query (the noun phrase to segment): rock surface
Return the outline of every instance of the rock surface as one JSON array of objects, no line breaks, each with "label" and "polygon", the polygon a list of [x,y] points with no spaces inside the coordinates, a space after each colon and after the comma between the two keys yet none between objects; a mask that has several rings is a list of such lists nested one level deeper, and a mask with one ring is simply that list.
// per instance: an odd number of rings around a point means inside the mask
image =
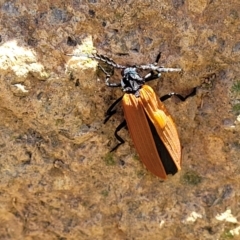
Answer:
[{"label": "rock surface", "polygon": [[[0,239],[62,239],[161,240],[193,240],[240,239],[239,209],[240,195],[240,135],[239,123],[240,105],[240,8],[239,1],[208,0],[116,1],[90,0],[56,1],[52,2],[42,1],[38,3],[23,0],[19,1],[6,1],[0,4],[1,21],[0,46],[0,166],[1,175],[0,186]],[[161,64],[166,67],[179,67],[183,69],[183,74],[173,73],[163,74],[160,80],[149,83],[160,96],[173,91],[184,95],[189,93],[193,87],[198,86],[197,95],[182,103],[173,97],[165,103],[176,122],[183,147],[183,160],[182,171],[163,182],[146,170],[140,161],[126,130],[120,132],[126,143],[113,153],[108,152],[116,143],[113,132],[123,118],[121,109],[106,125],[102,124],[105,112],[110,104],[122,94],[120,89],[106,88],[103,75],[97,71],[97,62],[91,59],[84,59],[67,56],[63,53],[73,53],[79,50],[88,53],[95,51],[113,58],[115,62],[124,65],[153,63],[158,52],[162,51]],[[112,80],[118,82],[121,74],[117,70]]]}]

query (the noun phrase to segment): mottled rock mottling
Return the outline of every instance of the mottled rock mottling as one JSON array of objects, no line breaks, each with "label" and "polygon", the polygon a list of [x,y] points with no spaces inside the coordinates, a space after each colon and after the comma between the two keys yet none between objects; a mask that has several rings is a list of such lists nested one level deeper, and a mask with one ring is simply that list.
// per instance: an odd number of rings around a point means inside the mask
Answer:
[{"label": "mottled rock mottling", "polygon": [[[240,50],[240,9],[239,0],[226,1],[220,0],[187,1],[183,0],[141,1],[106,1],[100,0],[78,1],[33,2],[23,1],[3,1],[0,5],[1,22],[0,45],[0,167],[1,174],[0,187],[0,239],[59,239],[150,240],[239,239],[240,163],[240,125],[239,121],[240,107],[240,72],[239,68]],[[63,55],[78,51],[87,53],[96,52],[107,55],[121,65],[152,63],[158,53],[162,51],[161,64],[166,67],[179,67],[183,69],[183,74],[174,73],[164,74],[160,80],[149,83],[160,96],[170,92],[189,93],[193,87],[199,86],[196,96],[180,103],[176,98],[166,101],[166,105],[176,122],[183,147],[183,162],[182,171],[163,182],[147,171],[140,161],[126,130],[121,131],[121,135],[127,142],[115,152],[109,154],[109,150],[116,144],[113,134],[115,128],[123,118],[121,110],[106,125],[102,124],[104,113],[110,104],[122,94],[120,89],[110,89],[105,86],[104,77],[97,69],[97,62],[91,59],[77,58]],[[120,72],[116,71],[113,81],[119,81]]]}]

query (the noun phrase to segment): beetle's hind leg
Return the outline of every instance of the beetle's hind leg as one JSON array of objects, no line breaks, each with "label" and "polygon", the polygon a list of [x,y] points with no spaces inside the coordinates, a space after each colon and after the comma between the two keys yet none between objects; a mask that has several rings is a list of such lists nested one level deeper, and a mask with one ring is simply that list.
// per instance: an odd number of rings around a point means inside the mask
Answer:
[{"label": "beetle's hind leg", "polygon": [[177,93],[172,92],[172,93],[167,94],[161,97],[160,98],[161,101],[164,101],[172,97],[173,96],[174,96],[178,97],[181,101],[185,101],[186,99],[190,97],[195,96],[197,91],[196,92],[197,88],[196,86],[195,88],[193,88],[192,92],[186,96],[185,97]]},{"label": "beetle's hind leg", "polygon": [[126,127],[127,123],[126,125],[126,120],[123,121],[123,122],[119,124],[119,125],[116,129],[114,133],[114,134],[116,138],[119,142],[110,152],[113,152],[114,151],[121,145],[125,142],[118,134],[118,133],[122,128]]},{"label": "beetle's hind leg", "polygon": [[[110,152],[113,152],[114,151],[121,145],[125,142],[118,134],[119,131],[123,128],[127,126],[126,121],[125,119],[124,121],[120,123],[118,127],[116,129],[114,133],[114,135],[119,142]],[[104,125],[116,112],[116,109],[115,108],[119,103],[122,100],[123,96],[122,96],[116,100],[109,108],[106,113],[106,117],[104,121]]]}]

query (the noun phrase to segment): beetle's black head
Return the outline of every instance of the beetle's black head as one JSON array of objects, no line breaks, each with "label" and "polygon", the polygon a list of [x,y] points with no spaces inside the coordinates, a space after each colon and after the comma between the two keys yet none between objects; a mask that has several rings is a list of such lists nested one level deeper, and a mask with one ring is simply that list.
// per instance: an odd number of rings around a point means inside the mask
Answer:
[{"label": "beetle's black head", "polygon": [[144,83],[144,79],[138,74],[137,69],[135,66],[131,66],[133,67],[128,67],[123,70],[122,72],[122,76],[121,85],[124,92],[135,94],[137,96],[139,95],[138,92],[141,87]]}]

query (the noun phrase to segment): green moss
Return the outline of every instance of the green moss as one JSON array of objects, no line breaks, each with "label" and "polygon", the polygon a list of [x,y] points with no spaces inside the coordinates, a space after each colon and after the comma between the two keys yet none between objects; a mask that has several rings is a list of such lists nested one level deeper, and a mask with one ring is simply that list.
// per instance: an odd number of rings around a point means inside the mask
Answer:
[{"label": "green moss", "polygon": [[107,197],[109,195],[109,191],[107,190],[102,190],[101,193],[102,196]]},{"label": "green moss", "polygon": [[199,174],[193,171],[188,171],[185,173],[184,174],[182,178],[182,180],[184,184],[195,185],[199,184],[202,180],[202,177],[198,175]]},{"label": "green moss", "polygon": [[240,80],[237,80],[233,85],[231,89],[233,93],[234,92],[239,94],[240,92]]},{"label": "green moss", "polygon": [[223,240],[232,239],[235,237],[231,234],[230,230],[225,230],[222,234],[220,238],[220,240]]},{"label": "green moss", "polygon": [[232,86],[231,89],[233,101],[231,102],[233,102],[232,107],[232,109],[235,114],[240,114],[240,105],[239,101],[240,89],[240,80],[236,80]]},{"label": "green moss", "polygon": [[134,154],[133,157],[133,159],[139,161],[140,159],[138,155],[136,154]]},{"label": "green moss", "polygon": [[238,104],[233,105],[232,110],[233,108],[233,112],[237,113],[236,114],[240,113],[240,103],[236,103]]},{"label": "green moss", "polygon": [[82,204],[82,206],[87,207],[89,206],[89,202],[87,201],[83,201]]},{"label": "green moss", "polygon": [[104,158],[104,163],[105,161],[106,165],[111,166],[116,165],[116,162],[115,161],[112,153],[107,153]]},{"label": "green moss", "polygon": [[137,171],[137,177],[139,178],[141,178],[145,175],[146,171],[145,173],[144,169]]},{"label": "green moss", "polygon": [[56,122],[56,126],[60,126],[64,124],[65,122],[65,120],[63,119],[57,119]]},{"label": "green moss", "polygon": [[118,11],[115,15],[115,18],[119,20],[123,18],[124,14],[119,12]]}]

